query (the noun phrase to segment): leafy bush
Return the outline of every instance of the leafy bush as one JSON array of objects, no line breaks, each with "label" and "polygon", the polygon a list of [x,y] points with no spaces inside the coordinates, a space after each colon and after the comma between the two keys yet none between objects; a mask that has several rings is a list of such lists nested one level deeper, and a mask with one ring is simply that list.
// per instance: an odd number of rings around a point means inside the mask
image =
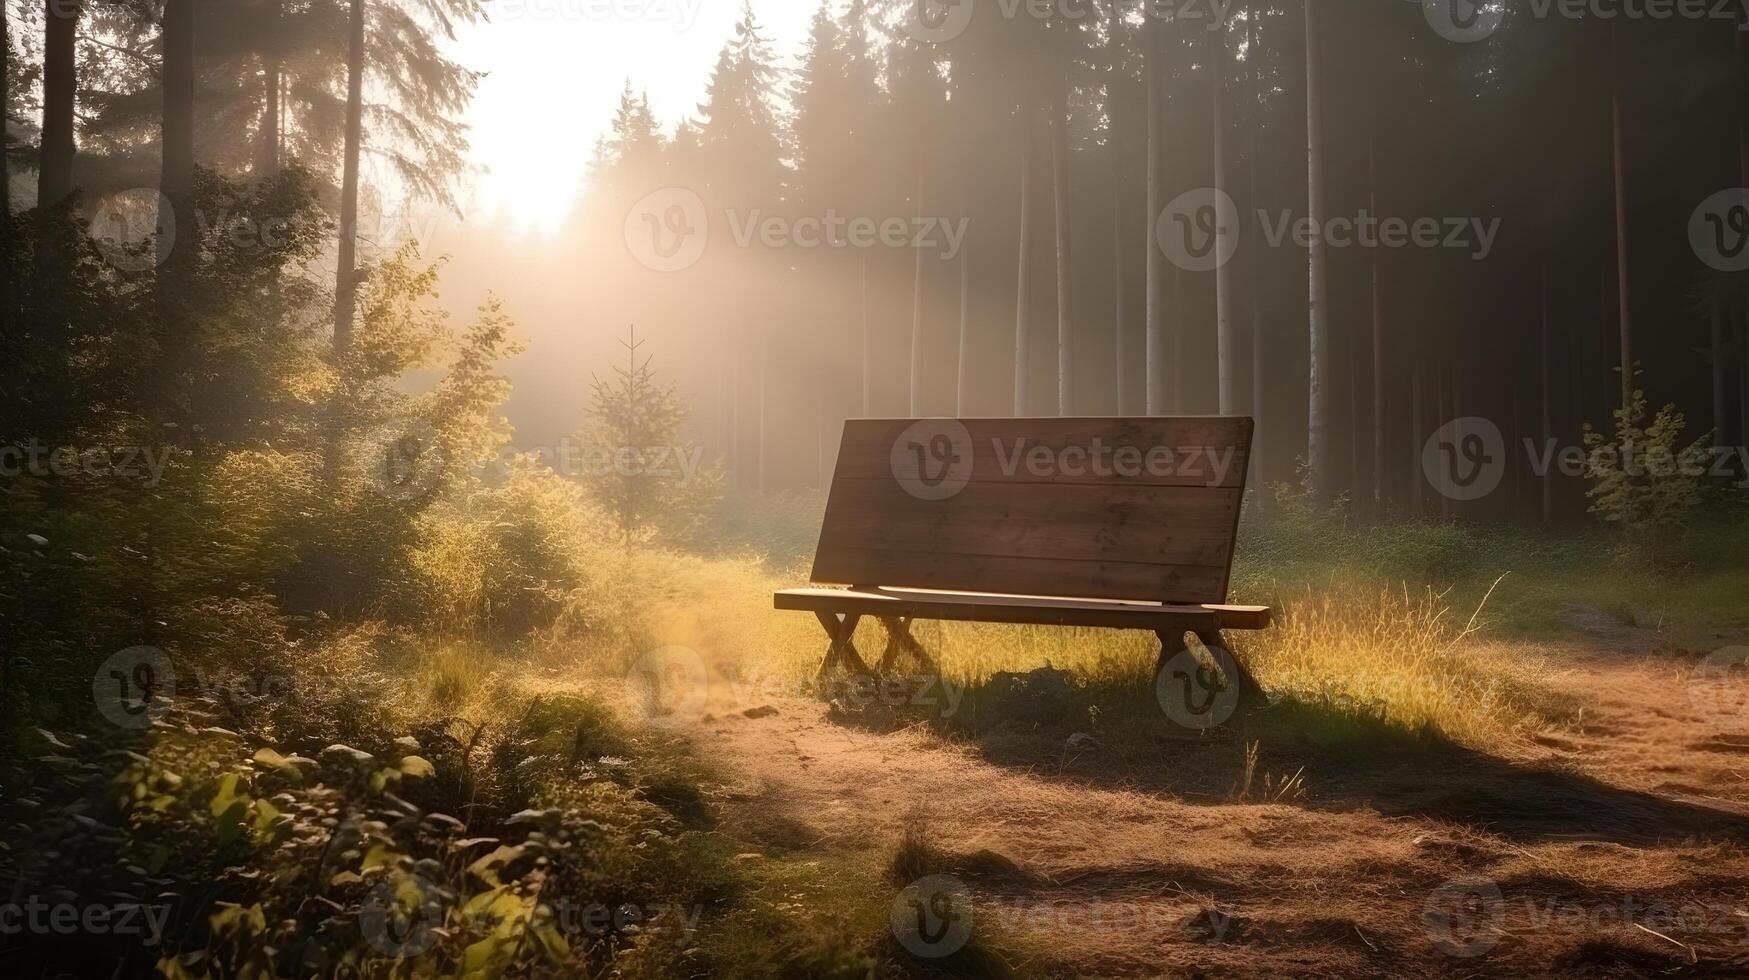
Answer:
[{"label": "leafy bush", "polygon": [[1621,531],[1626,552],[1649,557],[1657,564],[1671,564],[1681,553],[1672,547],[1672,532],[1681,528],[1700,497],[1700,480],[1708,468],[1703,438],[1688,446],[1681,445],[1686,419],[1672,404],[1662,407],[1648,425],[1645,421],[1648,410],[1643,391],[1636,390],[1630,403],[1614,412],[1614,431],[1610,436],[1586,428],[1584,442],[1589,451],[1586,468],[1592,512]]}]

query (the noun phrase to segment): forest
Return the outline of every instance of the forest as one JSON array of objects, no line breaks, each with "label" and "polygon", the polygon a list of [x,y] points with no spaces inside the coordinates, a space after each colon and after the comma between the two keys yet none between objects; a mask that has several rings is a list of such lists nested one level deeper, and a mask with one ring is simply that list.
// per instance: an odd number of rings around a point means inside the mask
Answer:
[{"label": "forest", "polygon": [[[339,0],[0,0],[0,105],[0,974],[51,977],[443,977],[1730,976],[1749,962],[1749,7],[1703,0],[821,0]],[[511,230],[481,196],[579,138],[576,179],[514,188],[547,231]],[[974,433],[1012,436],[1014,449],[938,492],[927,454],[962,451]],[[559,89],[517,84],[516,62],[550,58],[522,29],[580,39]],[[640,70],[606,90],[581,63],[613,47]],[[928,616],[943,591],[971,594],[984,615]],[[902,615],[792,603],[894,600]],[[1014,476],[1029,439],[1057,469]],[[516,84],[512,147],[498,93]],[[1137,448],[1140,431],[1201,441]],[[715,63],[685,61],[703,31]]]}]

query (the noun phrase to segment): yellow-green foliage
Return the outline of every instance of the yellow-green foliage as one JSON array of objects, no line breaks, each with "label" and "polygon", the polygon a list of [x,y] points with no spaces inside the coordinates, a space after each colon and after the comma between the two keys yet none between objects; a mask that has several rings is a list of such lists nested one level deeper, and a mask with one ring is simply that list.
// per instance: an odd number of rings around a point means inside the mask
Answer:
[{"label": "yellow-green foliage", "polygon": [[532,457],[513,457],[493,483],[472,482],[440,500],[418,518],[410,556],[410,600],[425,603],[431,623],[447,630],[519,636],[551,626],[564,610],[594,609],[606,573],[604,554],[611,550],[612,527],[577,485],[537,465]]}]

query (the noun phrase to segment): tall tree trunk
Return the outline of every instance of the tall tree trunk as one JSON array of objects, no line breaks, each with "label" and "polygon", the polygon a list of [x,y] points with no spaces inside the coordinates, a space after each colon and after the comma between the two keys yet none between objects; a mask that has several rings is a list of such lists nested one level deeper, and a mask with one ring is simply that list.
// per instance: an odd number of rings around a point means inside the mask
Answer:
[{"label": "tall tree trunk", "polygon": [[756,350],[757,362],[757,402],[755,444],[757,456],[757,491],[762,495],[766,493],[768,485],[768,451],[767,428],[768,404],[768,350],[766,333],[762,328]]},{"label": "tall tree trunk", "polygon": [[[1599,294],[1600,341],[1601,367],[1610,366],[1614,343],[1618,340],[1617,326],[1612,319],[1610,266],[1611,257],[1605,254],[1600,261]],[[1611,411],[1610,386],[1604,383],[1599,391],[1603,412],[1600,424],[1607,431],[1614,431],[1610,423]]]},{"label": "tall tree trunk", "polygon": [[45,208],[57,205],[74,192],[73,163],[75,152],[76,33],[81,7],[72,0],[45,0],[45,18],[41,147],[39,156],[38,205]]},{"label": "tall tree trunk", "polygon": [[729,450],[730,486],[736,491],[744,489],[743,455],[741,451],[742,436],[741,415],[742,388],[741,383],[742,363],[745,353],[734,341],[742,331],[732,328],[728,353],[730,377],[729,422],[730,431]]},{"label": "tall tree trunk", "polygon": [[[909,374],[909,409],[911,418],[922,417],[921,399],[923,344],[924,340],[925,268],[922,248],[914,248],[912,323]],[[915,213],[920,227],[922,221],[925,178],[923,164],[920,158],[917,169],[916,182]]]},{"label": "tall tree trunk", "polygon": [[10,169],[8,155],[9,141],[5,136],[9,116],[10,96],[10,56],[9,3],[0,2],[0,221],[11,216],[10,179]]},{"label": "tall tree trunk", "polygon": [[[967,239],[962,243],[960,257],[960,298],[958,352],[955,389],[956,393],[955,406],[956,417],[967,417],[967,393],[969,378],[970,336],[972,308],[971,269],[969,259],[970,245],[968,225]],[[961,214],[969,215],[969,187],[962,186]]]},{"label": "tall tree trunk", "polygon": [[[1734,100],[1739,159],[1739,186],[1749,187],[1749,7],[1742,11],[1734,38],[1735,49],[1736,89]],[[1739,410],[1737,446],[1749,445],[1749,304],[1737,303],[1732,319],[1738,324],[1740,365],[1738,381]],[[1745,476],[1749,478],[1749,460],[1744,460]]]},{"label": "tall tree trunk", "polygon": [[1143,25],[1145,102],[1147,117],[1145,259],[1145,357],[1146,361],[1145,412],[1153,417],[1166,412],[1166,364],[1164,255],[1158,241],[1156,223],[1166,203],[1163,193],[1162,57],[1159,17],[1147,17]]},{"label": "tall tree trunk", "polygon": [[1185,301],[1184,272],[1182,267],[1174,262],[1169,284],[1167,324],[1170,335],[1171,364],[1170,369],[1170,400],[1171,410],[1174,415],[1183,415],[1187,411],[1186,386],[1186,309],[1189,304]]},{"label": "tall tree trunk", "polygon": [[1266,394],[1267,390],[1263,307],[1257,286],[1258,279],[1253,278],[1250,297],[1251,337],[1253,346],[1252,369],[1252,414],[1254,422],[1250,469],[1257,486],[1267,486],[1265,443]]},{"label": "tall tree trunk", "polygon": [[1628,239],[1622,97],[1620,74],[1620,51],[1617,26],[1612,21],[1611,28],[1615,56],[1612,62],[1612,145],[1617,281],[1618,291],[1621,376],[1620,380],[1621,406],[1625,409],[1631,404],[1634,390],[1634,368],[1630,323],[1630,280],[1628,264]]},{"label": "tall tree trunk", "polygon": [[825,376],[822,374],[815,382],[814,414],[815,418],[815,452],[813,490],[823,490],[827,487],[826,468],[827,453],[826,448],[827,439],[826,408],[828,399]]},{"label": "tall tree trunk", "polygon": [[1712,394],[1713,440],[1715,446],[1730,446],[1730,414],[1727,388],[1731,355],[1723,297],[1716,296],[1711,300],[1710,317],[1710,351]]},{"label": "tall tree trunk", "polygon": [[1571,418],[1567,431],[1568,438],[1574,438],[1586,421],[1585,417],[1584,380],[1584,349],[1580,335],[1582,320],[1576,316],[1571,318],[1572,325],[1568,333],[1570,347],[1569,354]]},{"label": "tall tree trunk", "polygon": [[360,154],[362,137],[362,93],[365,64],[364,42],[365,32],[365,0],[351,0],[348,97],[346,112],[339,251],[336,284],[335,320],[333,346],[336,352],[344,352],[351,346],[357,289],[356,262]]},{"label": "tall tree trunk", "polygon": [[[1386,513],[1386,470],[1385,466],[1387,437],[1384,321],[1382,307],[1381,258],[1379,244],[1375,242],[1371,250],[1370,277],[1372,356],[1372,507],[1374,516],[1382,523]],[[1379,219],[1375,140],[1369,138],[1369,205],[1374,221]]]},{"label": "tall tree trunk", "polygon": [[1309,249],[1308,306],[1309,373],[1308,378],[1307,491],[1316,504],[1327,502],[1331,489],[1328,458],[1331,421],[1328,384],[1330,367],[1326,285],[1326,252],[1321,233],[1325,221],[1320,67],[1319,63],[1318,0],[1305,0],[1306,32],[1308,163],[1308,216],[1315,233]]},{"label": "tall tree trunk", "polygon": [[[1259,486],[1267,486],[1265,443],[1266,347],[1262,301],[1263,285],[1266,279],[1262,248],[1254,248],[1247,266],[1251,323],[1252,361],[1252,413],[1254,420],[1251,470]],[[1246,45],[1252,112],[1262,113],[1260,77],[1261,73],[1256,63],[1259,28],[1257,3],[1250,3],[1247,8],[1247,30]],[[1261,126],[1253,124],[1250,129],[1247,169],[1247,220],[1254,233],[1260,206],[1258,186],[1259,136]]]},{"label": "tall tree trunk", "polygon": [[[1126,392],[1127,358],[1125,330],[1126,288],[1124,273],[1125,234],[1122,155],[1114,137],[1111,147],[1112,215],[1113,241],[1112,259],[1114,298],[1113,313],[1114,371],[1116,414],[1123,417],[1128,412]],[[1106,97],[1108,112],[1114,112],[1119,96],[1119,81],[1122,71],[1122,51],[1120,41],[1122,14],[1120,0],[1112,0],[1110,7],[1110,23],[1108,43],[1109,70]]]},{"label": "tall tree trunk", "polygon": [[1028,411],[1027,404],[1028,360],[1032,250],[1033,142],[1032,120],[1029,114],[1021,155],[1020,194],[1015,354],[1014,413],[1016,417],[1025,417]]},{"label": "tall tree trunk", "polygon": [[861,324],[861,408],[862,418],[872,418],[872,345],[869,303],[868,253],[866,249],[861,254],[860,320]]},{"label": "tall tree trunk", "polygon": [[1347,483],[1353,504],[1352,510],[1356,519],[1367,517],[1361,498],[1362,479],[1361,428],[1361,371],[1362,353],[1358,335],[1351,333],[1348,345],[1347,368],[1348,462]]},{"label": "tall tree trunk", "polygon": [[1053,92],[1051,128],[1056,236],[1056,266],[1058,321],[1058,416],[1069,416],[1074,409],[1074,313],[1070,175],[1069,170],[1066,95],[1067,79],[1066,70]]},{"label": "tall tree trunk", "polygon": [[283,0],[275,0],[271,16],[277,25],[269,42],[273,49],[263,53],[263,101],[261,121],[257,139],[255,171],[256,178],[265,178],[278,172],[282,122],[281,116],[282,61],[278,47],[280,32],[278,27],[283,17]]},{"label": "tall tree trunk", "polygon": [[1409,443],[1411,502],[1413,516],[1417,519],[1424,518],[1424,486],[1426,482],[1421,462],[1422,442],[1424,438],[1424,365],[1418,350],[1412,350],[1409,354],[1411,362],[1410,403],[1410,426],[1411,436]]},{"label": "tall tree trunk", "polygon": [[[1440,360],[1435,366],[1437,381],[1437,405],[1435,423],[1442,425],[1456,416],[1453,410],[1449,387],[1450,374],[1442,356]],[[1439,511],[1442,518],[1450,516],[1451,502],[1449,495],[1445,492],[1442,485],[1439,503]]]},{"label": "tall tree trunk", "polygon": [[1114,373],[1116,412],[1120,417],[1129,414],[1126,379],[1129,354],[1126,333],[1127,302],[1124,263],[1126,225],[1121,189],[1122,183],[1114,163],[1113,184],[1113,277],[1114,299],[1113,332],[1115,369]]},{"label": "tall tree trunk", "polygon": [[[1450,379],[1450,412],[1446,419],[1455,419],[1464,417],[1462,390],[1464,352],[1461,342],[1454,344],[1449,367]],[[1454,500],[1450,506],[1451,512],[1458,513],[1463,509]]]},{"label": "tall tree trunk", "polygon": [[[1738,354],[1740,359],[1739,386],[1739,446],[1749,445],[1749,322],[1743,322],[1739,333]],[[1744,476],[1749,476],[1747,471]]]},{"label": "tall tree trunk", "polygon": [[167,0],[163,10],[162,43],[163,51],[160,206],[157,225],[164,232],[157,240],[157,255],[162,273],[174,280],[184,277],[192,268],[192,260],[197,248],[194,193],[195,147],[194,123],[195,51],[195,0]]},{"label": "tall tree trunk", "polygon": [[[1217,356],[1217,402],[1219,415],[1236,416],[1240,411],[1237,386],[1238,355],[1236,330],[1233,313],[1231,270],[1227,261],[1217,261],[1215,270],[1216,286]],[[1210,77],[1212,110],[1214,184],[1218,201],[1227,195],[1226,165],[1227,136],[1224,109],[1224,86],[1227,52],[1225,29],[1211,33]],[[1235,230],[1216,220],[1216,259],[1228,255],[1227,240]]]},{"label": "tall tree trunk", "polygon": [[[1546,262],[1541,271],[1541,355],[1540,363],[1541,415],[1541,434],[1546,446],[1553,441],[1552,402],[1551,314],[1549,292],[1549,273]],[[1552,493],[1554,470],[1550,469],[1541,475],[1541,518],[1544,526],[1553,522],[1553,500]]]}]

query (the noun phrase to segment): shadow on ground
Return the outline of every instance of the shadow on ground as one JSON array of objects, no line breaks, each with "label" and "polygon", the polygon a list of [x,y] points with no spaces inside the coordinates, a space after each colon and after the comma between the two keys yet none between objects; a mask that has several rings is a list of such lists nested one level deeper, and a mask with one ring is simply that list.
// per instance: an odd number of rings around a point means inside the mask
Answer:
[{"label": "shadow on ground", "polygon": [[[929,708],[834,704],[830,716],[837,724],[878,732],[925,724],[943,736],[968,745],[991,763],[1076,785],[1159,793],[1198,803],[1257,802],[1266,778],[1278,785],[1300,775],[1306,792],[1289,798],[1298,806],[1333,812],[1368,810],[1387,816],[1416,816],[1459,825],[1521,843],[1576,839],[1636,846],[1688,838],[1749,842],[1749,809],[1737,811],[1675,800],[1613,786],[1570,769],[1503,758],[1459,745],[1432,731],[1405,731],[1364,706],[1279,699],[1203,733],[1181,727],[1164,717],[1145,678],[1090,685],[1036,671],[1029,675],[1000,675],[966,690],[958,710],[946,718]],[[1249,746],[1256,752],[1250,791],[1244,793]]]}]

